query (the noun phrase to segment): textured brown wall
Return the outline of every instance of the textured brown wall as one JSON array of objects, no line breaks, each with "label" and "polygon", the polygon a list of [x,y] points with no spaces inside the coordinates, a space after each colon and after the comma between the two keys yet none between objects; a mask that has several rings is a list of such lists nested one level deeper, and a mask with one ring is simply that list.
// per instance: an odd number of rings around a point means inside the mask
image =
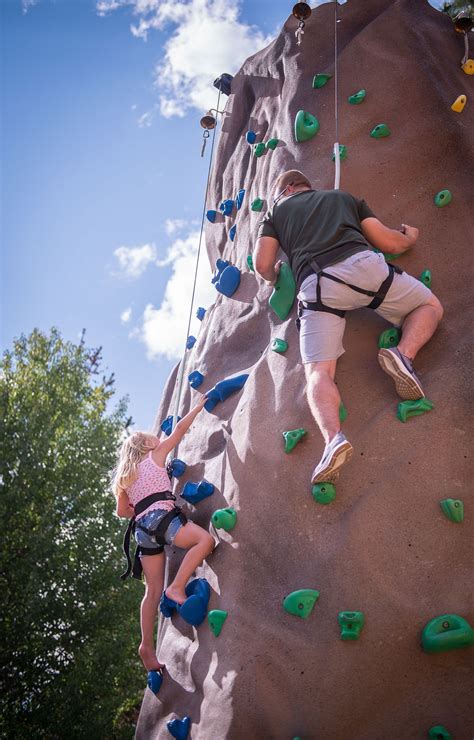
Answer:
[{"label": "textured brown wall", "polygon": [[[430,267],[435,291],[447,310],[441,329],[416,361],[434,411],[402,425],[395,416],[397,401],[391,381],[378,369],[377,338],[385,323],[367,310],[348,318],[344,354],[339,362],[337,380],[349,416],[344,428],[356,451],[340,477],[335,503],[325,507],[313,502],[308,479],[324,448],[306,403],[294,319],[281,323],[267,306],[270,290],[245,269],[259,215],[249,211],[251,199],[269,194],[269,185],[280,170],[296,167],[305,171],[319,189],[333,187],[334,81],[317,91],[310,86],[314,72],[334,73],[333,6],[323,5],[311,14],[301,48],[295,45],[295,20],[290,17],[273,44],[246,61],[234,79],[217,147],[207,208],[213,208],[243,186],[247,191],[243,207],[234,218],[205,226],[210,262],[221,256],[233,260],[243,271],[241,286],[231,299],[219,295],[206,315],[199,338],[187,361],[186,374],[197,368],[206,375],[203,392],[224,377],[245,372],[251,374],[242,392],[199,418],[178,451],[189,466],[185,480],[210,479],[217,491],[190,515],[206,528],[213,510],[227,504],[238,509],[238,523],[200,572],[214,589],[209,607],[228,609],[229,617],[217,640],[204,623],[197,632],[178,619],[163,626],[160,658],[170,667],[158,698],[146,692],[137,738],[167,738],[166,719],[187,714],[193,721],[191,737],[198,740],[251,739],[399,740],[425,738],[431,725],[443,723],[457,740],[473,738],[472,649],[427,656],[420,648],[421,627],[434,616],[454,611],[474,623],[472,584],[473,543],[471,386],[472,258],[473,243],[472,204],[474,78],[459,70],[464,44],[449,20],[422,0],[351,0],[339,10],[340,143],[348,145],[348,159],[342,163],[341,187],[365,199],[384,223],[397,228],[402,221],[420,227],[419,245],[397,263],[415,275]],[[298,588],[319,588],[321,596],[307,621],[288,615],[281,606],[284,595]],[[367,622],[359,642],[345,643],[339,639],[338,611],[364,610]],[[293,134],[293,118],[300,107],[317,115],[322,128],[314,140],[296,145]],[[442,515],[438,501],[444,497],[464,498],[466,513],[463,525],[453,524]],[[257,160],[244,139],[248,128],[258,131],[260,141],[276,135],[280,146]],[[284,455],[281,432],[303,426],[309,433],[290,455]],[[176,372],[170,378],[158,415],[159,420],[171,412]],[[442,210],[433,206],[433,194],[446,187],[453,192],[453,202]],[[368,137],[372,127],[386,121],[393,135],[380,141]],[[285,338],[291,347],[283,357],[268,350],[273,337]],[[469,96],[463,114],[452,113],[450,105],[461,92]],[[352,107],[345,100],[363,86],[367,91],[365,103]],[[186,388],[180,413],[189,409],[192,395]],[[233,245],[228,238],[228,229],[236,221],[238,232]],[[171,551],[171,574],[181,555]]]}]

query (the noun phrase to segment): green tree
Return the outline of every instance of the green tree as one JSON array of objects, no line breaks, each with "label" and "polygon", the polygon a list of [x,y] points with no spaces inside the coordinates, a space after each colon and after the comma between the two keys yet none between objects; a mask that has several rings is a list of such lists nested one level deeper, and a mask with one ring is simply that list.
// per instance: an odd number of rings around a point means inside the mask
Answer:
[{"label": "green tree", "polygon": [[121,703],[130,710],[130,698],[139,703],[145,678],[136,653],[139,639],[138,606],[141,590],[136,582],[121,583],[119,576],[123,565],[120,548],[123,525],[114,515],[114,501],[108,489],[109,473],[114,463],[117,446],[127,425],[125,399],[110,409],[114,388],[113,376],[100,378],[100,350],[92,351],[85,347],[84,337],[79,345],[64,341],[54,328],[48,336],[35,329],[29,337],[21,336],[3,356],[0,373],[0,506],[2,522],[0,557],[2,667],[0,736],[16,738],[96,738],[131,737],[132,731],[115,721]]},{"label": "green tree", "polygon": [[453,18],[461,11],[468,13],[470,18],[474,20],[474,13],[473,6],[472,2],[464,0],[454,0],[450,1],[443,2],[441,10],[449,14]]}]

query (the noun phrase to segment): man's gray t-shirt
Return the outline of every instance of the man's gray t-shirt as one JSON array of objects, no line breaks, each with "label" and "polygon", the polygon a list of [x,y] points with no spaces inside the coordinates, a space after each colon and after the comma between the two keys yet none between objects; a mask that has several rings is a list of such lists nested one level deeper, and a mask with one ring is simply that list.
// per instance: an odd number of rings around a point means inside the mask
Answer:
[{"label": "man's gray t-shirt", "polygon": [[357,252],[371,248],[362,232],[361,221],[368,217],[375,216],[364,200],[358,199],[349,193],[338,190],[311,190],[297,193],[277,203],[266,215],[258,228],[258,237],[267,236],[277,239],[287,256],[299,288],[305,278],[313,272],[306,259],[307,254],[322,267],[338,262]]}]

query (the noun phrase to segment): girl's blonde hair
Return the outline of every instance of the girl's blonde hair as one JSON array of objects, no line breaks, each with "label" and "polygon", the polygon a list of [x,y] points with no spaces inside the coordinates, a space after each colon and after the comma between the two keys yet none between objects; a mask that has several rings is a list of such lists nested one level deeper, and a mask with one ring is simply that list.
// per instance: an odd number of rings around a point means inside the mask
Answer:
[{"label": "girl's blonde hair", "polygon": [[146,453],[155,447],[150,438],[153,434],[144,432],[134,432],[131,436],[127,437],[123,442],[120,448],[118,462],[112,474],[112,490],[117,498],[121,491],[125,491],[138,477],[138,465]]}]

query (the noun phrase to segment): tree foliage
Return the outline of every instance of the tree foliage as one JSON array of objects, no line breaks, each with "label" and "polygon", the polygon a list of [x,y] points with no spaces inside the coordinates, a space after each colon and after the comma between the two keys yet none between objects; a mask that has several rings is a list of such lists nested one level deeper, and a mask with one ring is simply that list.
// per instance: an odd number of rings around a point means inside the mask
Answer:
[{"label": "tree foliage", "polygon": [[83,338],[79,345],[65,342],[54,328],[48,336],[36,330],[28,337],[21,336],[2,358],[0,384],[0,418],[2,426],[0,441],[0,508],[3,522],[0,554],[2,661],[0,734],[8,738],[99,738],[131,736],[131,731],[113,729],[119,705],[140,695],[144,677],[135,652],[139,642],[138,603],[142,591],[136,582],[124,584],[118,579],[122,566],[120,546],[123,524],[113,515],[114,501],[108,489],[109,472],[114,464],[116,450],[127,422],[125,399],[109,410],[114,392],[114,376],[100,378],[100,352],[86,349]]}]

